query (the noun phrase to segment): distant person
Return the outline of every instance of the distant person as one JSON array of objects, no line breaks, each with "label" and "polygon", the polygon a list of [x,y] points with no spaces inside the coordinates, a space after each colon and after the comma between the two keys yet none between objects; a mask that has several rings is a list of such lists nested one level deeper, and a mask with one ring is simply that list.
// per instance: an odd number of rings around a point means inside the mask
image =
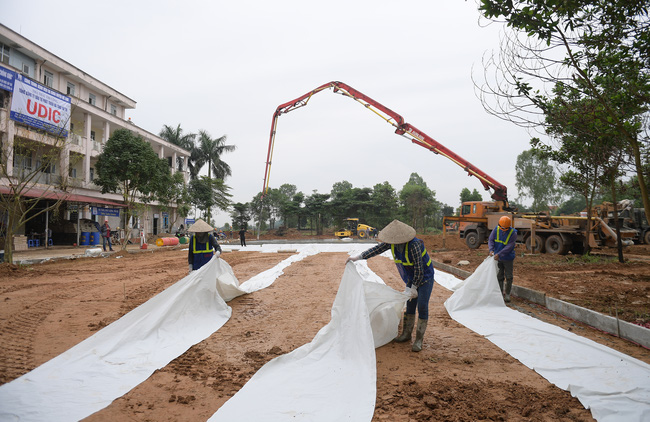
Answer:
[{"label": "distant person", "polygon": [[411,294],[411,298],[406,302],[406,309],[403,319],[403,326],[402,333],[393,340],[399,342],[411,341],[413,328],[415,324],[415,312],[418,311],[418,319],[416,331],[416,338],[412,346],[412,351],[417,352],[422,351],[423,337],[427,328],[429,300],[434,282],[434,267],[422,240],[416,238],[416,232],[414,228],[398,220],[394,220],[378,233],[380,244],[371,248],[359,255],[348,258],[347,262],[370,258],[381,254],[386,251],[390,250],[399,273],[406,285],[405,293]]},{"label": "distant person", "polygon": [[[500,290],[504,296],[505,302],[510,302],[510,297],[513,280],[513,267],[515,256],[515,246],[517,238],[517,230],[511,227],[511,219],[507,216],[502,216],[499,220],[498,226],[493,229],[488,239],[489,255],[494,257],[494,259],[498,261],[497,278],[499,284]],[[506,282],[504,290],[504,278]]]},{"label": "distant person", "polygon": [[219,257],[222,250],[215,237],[211,233],[214,229],[202,219],[198,219],[195,223],[188,227],[188,232],[194,233],[190,238],[189,243],[188,256],[189,272],[200,269],[204,265],[210,261],[215,254]]},{"label": "distant person", "polygon": [[239,232],[240,241],[240,245],[244,247],[246,247],[246,241],[245,237],[246,233],[246,229],[244,228],[242,228]]},{"label": "distant person", "polygon": [[108,244],[110,252],[111,251],[113,251],[112,247],[111,238],[111,231],[110,227],[108,223],[108,219],[105,219],[104,224],[105,225],[102,225],[100,230],[101,236],[103,240],[103,250],[106,251],[106,245]]}]

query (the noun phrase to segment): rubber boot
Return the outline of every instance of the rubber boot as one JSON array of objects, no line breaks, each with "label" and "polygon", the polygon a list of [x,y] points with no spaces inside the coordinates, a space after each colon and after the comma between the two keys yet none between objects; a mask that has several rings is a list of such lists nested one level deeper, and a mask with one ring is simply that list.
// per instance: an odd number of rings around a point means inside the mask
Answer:
[{"label": "rubber boot", "polygon": [[416,331],[416,338],[412,346],[412,352],[418,352],[422,350],[423,339],[427,326],[428,320],[418,319]]},{"label": "rubber boot", "polygon": [[510,295],[513,281],[511,278],[510,280],[506,280],[505,293],[505,297],[504,299],[506,303],[509,303],[510,301]]},{"label": "rubber boot", "polygon": [[403,342],[410,341],[412,336],[412,331],[414,326],[415,318],[415,314],[404,314],[403,321],[403,327],[402,332],[399,336],[394,339],[394,341],[399,342]]}]

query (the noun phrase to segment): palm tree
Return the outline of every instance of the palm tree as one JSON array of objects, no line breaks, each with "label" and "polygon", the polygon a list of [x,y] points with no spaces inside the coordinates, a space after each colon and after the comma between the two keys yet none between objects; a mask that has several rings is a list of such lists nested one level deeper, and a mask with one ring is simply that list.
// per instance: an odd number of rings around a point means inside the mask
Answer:
[{"label": "palm tree", "polygon": [[[190,156],[188,160],[187,165],[191,178],[195,180],[201,167],[196,167],[196,150],[195,139],[197,135],[192,133],[184,134],[180,124],[175,128],[164,124],[159,134],[161,138],[190,152]],[[182,162],[182,157],[177,157],[177,166],[180,167]]]},{"label": "palm tree", "polygon": [[[215,178],[224,180],[232,174],[230,166],[221,159],[222,154],[236,150],[236,145],[225,145],[227,135],[213,139],[208,132],[204,130],[199,130],[199,136],[198,145],[196,153],[196,161],[194,161],[195,166],[201,169],[204,165],[208,164],[208,177],[212,179],[212,172]],[[194,153],[192,158],[194,160]]]}]

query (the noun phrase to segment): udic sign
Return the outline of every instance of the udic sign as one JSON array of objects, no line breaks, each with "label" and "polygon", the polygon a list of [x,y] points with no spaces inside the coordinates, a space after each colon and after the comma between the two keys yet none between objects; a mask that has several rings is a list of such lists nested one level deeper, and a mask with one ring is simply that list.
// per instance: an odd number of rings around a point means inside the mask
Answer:
[{"label": "udic sign", "polygon": [[0,87],[13,92],[10,116],[12,120],[40,129],[61,137],[67,137],[70,124],[71,102],[70,98],[58,92],[48,88],[8,69],[0,68]]}]

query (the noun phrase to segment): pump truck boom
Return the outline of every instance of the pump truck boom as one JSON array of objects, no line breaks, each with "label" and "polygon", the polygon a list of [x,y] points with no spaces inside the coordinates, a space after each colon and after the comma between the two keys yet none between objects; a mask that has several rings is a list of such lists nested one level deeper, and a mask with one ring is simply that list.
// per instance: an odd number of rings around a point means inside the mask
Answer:
[{"label": "pump truck boom", "polygon": [[261,194],[265,195],[268,189],[273,151],[278,120],[279,116],[306,105],[313,95],[330,88],[336,93],[355,100],[378,115],[395,128],[395,133],[404,137],[436,154],[443,155],[464,169],[470,175],[478,178],[486,190],[493,190],[491,196],[495,201],[500,202],[503,209],[508,209],[507,196],[507,188],[487,174],[412,125],[404,121],[403,117],[369,97],[342,82],[334,81],[322,85],[315,89],[295,99],[278,106],[273,116],[267,155],[263,189]]}]

